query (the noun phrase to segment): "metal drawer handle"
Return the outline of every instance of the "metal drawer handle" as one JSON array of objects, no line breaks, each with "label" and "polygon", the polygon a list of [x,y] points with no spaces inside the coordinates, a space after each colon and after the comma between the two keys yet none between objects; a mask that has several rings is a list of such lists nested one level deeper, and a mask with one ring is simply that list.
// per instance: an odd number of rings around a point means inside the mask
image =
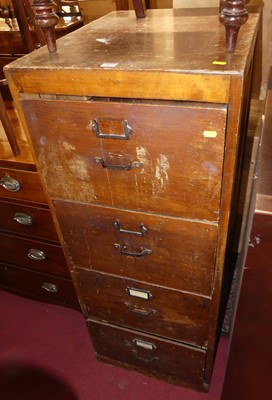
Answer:
[{"label": "metal drawer handle", "polygon": [[21,189],[19,181],[11,177],[10,177],[7,176],[0,179],[0,186],[1,186],[6,190],[12,192],[17,192]]},{"label": "metal drawer handle", "polygon": [[42,290],[43,289],[49,292],[54,293],[58,292],[58,287],[54,284],[46,282],[44,282],[42,286]]},{"label": "metal drawer handle", "polygon": [[[128,124],[127,120],[117,120],[101,119],[95,118],[93,121],[91,126],[93,131],[96,133],[97,137],[101,138],[112,139],[123,140],[127,140],[129,139],[129,135],[132,131],[132,129]],[[117,133],[117,131],[119,131],[122,133]],[[104,132],[101,132],[103,128]],[[116,133],[111,133],[114,132]]]},{"label": "metal drawer handle", "polygon": [[130,170],[134,168],[140,168],[142,165],[142,163],[137,161],[135,161],[127,165],[121,166],[123,165],[106,164],[104,160],[103,159],[99,157],[95,157],[94,160],[96,163],[100,163],[101,164],[103,168],[117,170],[126,170],[126,171]]},{"label": "metal drawer handle", "polygon": [[153,314],[153,315],[156,314],[157,310],[153,309],[147,310],[139,308],[136,306],[132,306],[131,304],[127,304],[127,305],[131,312],[138,314],[142,316],[149,316]]},{"label": "metal drawer handle", "polygon": [[[156,350],[157,346],[153,343],[152,343],[137,339],[133,339],[133,344],[139,348],[141,348],[147,350],[152,351]],[[143,357],[138,355],[138,351],[136,349],[132,349],[132,352],[136,358],[144,362],[151,362],[157,360],[159,360],[159,357],[151,355],[151,357],[149,358]]]},{"label": "metal drawer handle", "polygon": [[46,255],[43,251],[36,249],[29,249],[27,256],[31,259],[37,261],[44,261],[46,259]]},{"label": "metal drawer handle", "polygon": [[142,223],[140,226],[140,230],[139,232],[135,231],[126,230],[122,228],[121,229],[121,225],[118,219],[114,222],[114,226],[118,232],[122,233],[135,235],[138,236],[144,236],[147,231],[147,229]]},{"label": "metal drawer handle", "polygon": [[29,215],[25,213],[22,213],[18,212],[20,213],[15,213],[13,219],[17,222],[22,225],[26,225],[28,226],[32,225],[33,221],[33,218]]},{"label": "metal drawer handle", "polygon": [[120,249],[120,253],[127,256],[137,257],[141,257],[148,254],[152,254],[152,250],[148,249],[144,249],[140,252],[133,252],[127,251],[125,250],[126,246],[123,246],[115,242],[114,247]]},{"label": "metal drawer handle", "polygon": [[156,361],[154,360],[159,360],[159,358],[160,357],[154,356],[150,358],[143,357],[139,356],[137,350],[133,349],[132,348],[132,352],[137,359],[146,363]]}]

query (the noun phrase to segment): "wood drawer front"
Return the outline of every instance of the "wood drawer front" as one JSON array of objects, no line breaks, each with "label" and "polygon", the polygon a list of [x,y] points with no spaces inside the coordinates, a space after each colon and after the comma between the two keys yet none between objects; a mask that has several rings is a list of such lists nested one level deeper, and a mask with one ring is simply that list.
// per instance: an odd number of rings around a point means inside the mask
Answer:
[{"label": "wood drawer front", "polygon": [[80,309],[79,305],[74,287],[70,279],[66,279],[51,275],[16,267],[1,263],[0,266],[0,288],[14,293],[35,299],[57,304],[65,305],[73,308]]},{"label": "wood drawer front", "polygon": [[[65,244],[71,265],[86,268],[139,280],[148,281],[156,284],[205,295],[211,295],[217,238],[217,226],[213,225],[147,214],[81,204],[71,202],[55,201],[54,204],[58,220],[61,226]],[[120,232],[119,229],[131,231],[135,233]],[[144,236],[138,236],[140,232],[144,232]],[[114,226],[117,220],[119,227]]]},{"label": "wood drawer front", "polygon": [[95,351],[98,359],[132,369],[142,373],[167,380],[169,382],[184,385],[188,385],[203,390],[203,377],[204,373],[206,352],[203,350],[161,339],[129,330],[93,322],[88,323]]},{"label": "wood drawer front", "polygon": [[[19,170],[0,168],[0,195],[1,197],[25,200],[33,202],[48,204],[46,200],[39,176],[37,172],[32,172]],[[11,187],[15,191],[7,190]]]},{"label": "wood drawer front", "polygon": [[1,230],[5,230],[29,236],[36,238],[40,238],[49,240],[59,242],[59,241],[49,209],[28,206],[21,204],[0,202],[0,208]]},{"label": "wood drawer front", "polygon": [[[217,221],[219,210],[227,108],[204,105],[191,105],[180,103],[176,105],[163,103],[153,104],[131,104],[108,102],[88,102],[23,100],[23,106],[42,173],[47,183],[47,189],[52,197],[137,210],[156,212],[169,215]],[[127,134],[128,140],[119,139],[125,135],[130,126],[133,131]],[[93,128],[107,137],[99,138]],[[108,138],[113,133],[118,139]],[[117,169],[126,166],[128,170]]]},{"label": "wood drawer front", "polygon": [[150,333],[199,346],[207,346],[210,309],[210,300],[202,297],[139,282],[115,277],[109,275],[76,269],[75,275],[80,295],[86,308],[87,318],[94,319]]},{"label": "wood drawer front", "polygon": [[[27,239],[0,233],[0,260],[9,263],[20,265],[29,268],[68,277],[70,277],[68,269],[61,247]],[[43,252],[43,254],[38,253],[36,251]],[[34,259],[34,257],[38,257],[41,259]],[[28,254],[32,254],[32,258],[28,255]],[[45,259],[42,259],[44,255]]]}]

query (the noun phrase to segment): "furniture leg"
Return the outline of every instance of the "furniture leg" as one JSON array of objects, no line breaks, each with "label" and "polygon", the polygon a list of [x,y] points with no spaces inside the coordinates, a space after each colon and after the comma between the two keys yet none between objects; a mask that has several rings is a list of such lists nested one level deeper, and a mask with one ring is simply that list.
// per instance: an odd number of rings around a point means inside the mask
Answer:
[{"label": "furniture leg", "polygon": [[220,5],[221,12],[220,13],[220,22],[225,25],[226,33],[226,44],[227,52],[233,53],[235,49],[238,35],[241,26],[247,21],[248,17],[248,13],[244,5],[249,1],[243,0],[221,0]]}]

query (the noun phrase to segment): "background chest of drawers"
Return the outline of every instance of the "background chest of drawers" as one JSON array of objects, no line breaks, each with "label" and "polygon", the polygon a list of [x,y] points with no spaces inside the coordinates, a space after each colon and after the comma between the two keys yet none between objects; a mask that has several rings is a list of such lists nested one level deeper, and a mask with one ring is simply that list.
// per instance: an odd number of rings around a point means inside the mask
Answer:
[{"label": "background chest of drawers", "polygon": [[62,304],[75,308],[79,308],[78,302],[63,253],[39,177],[25,140],[21,140],[21,155],[14,157],[7,143],[4,139],[1,143],[0,176],[0,273],[0,288],[25,296],[58,304]]},{"label": "background chest of drawers", "polygon": [[[237,223],[236,206],[238,197],[241,153],[246,123],[254,47],[259,17],[253,13],[240,38],[235,55],[226,55],[224,29],[219,25],[217,11],[206,13],[200,10],[151,10],[145,20],[136,20],[133,12],[112,13],[59,41],[57,55],[48,55],[44,48],[6,68],[6,74],[29,130],[29,134],[36,156],[38,168],[62,237],[62,243],[84,314],[88,324],[98,359],[177,383],[203,390],[208,388],[215,354],[228,279],[231,275],[231,259],[236,250]],[[73,41],[81,45],[71,50],[69,44]]]}]

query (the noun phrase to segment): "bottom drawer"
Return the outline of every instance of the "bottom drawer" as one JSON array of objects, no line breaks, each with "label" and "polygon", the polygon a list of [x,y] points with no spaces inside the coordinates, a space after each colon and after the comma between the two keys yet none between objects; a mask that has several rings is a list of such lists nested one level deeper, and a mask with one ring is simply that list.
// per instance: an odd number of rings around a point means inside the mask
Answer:
[{"label": "bottom drawer", "polygon": [[169,382],[191,387],[200,390],[204,391],[203,381],[206,352],[203,350],[180,344],[134,331],[94,322],[94,321],[88,322],[89,328],[97,358],[99,360],[106,362],[165,380]]},{"label": "bottom drawer", "polygon": [[80,309],[73,285],[71,280],[57,277],[50,275],[24,269],[4,264],[0,264],[0,288],[16,294],[22,295],[33,299],[45,301],[51,303],[63,305],[74,308]]}]

